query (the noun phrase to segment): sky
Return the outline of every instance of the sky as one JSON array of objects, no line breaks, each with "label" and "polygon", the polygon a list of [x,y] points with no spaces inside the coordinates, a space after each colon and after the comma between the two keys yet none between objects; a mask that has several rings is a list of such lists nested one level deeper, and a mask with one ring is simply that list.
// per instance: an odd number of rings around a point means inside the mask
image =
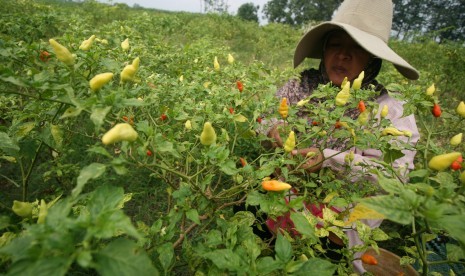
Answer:
[{"label": "sky", "polygon": [[[164,10],[175,11],[198,12],[203,12],[204,2],[203,0],[110,0],[100,0],[100,2],[107,3],[125,3],[131,7],[135,4],[147,8],[152,8]],[[231,14],[236,14],[239,7],[243,4],[248,3],[252,3],[260,6],[259,13],[260,20],[263,21],[261,13],[263,6],[270,0],[226,0],[228,7],[228,12]]]}]

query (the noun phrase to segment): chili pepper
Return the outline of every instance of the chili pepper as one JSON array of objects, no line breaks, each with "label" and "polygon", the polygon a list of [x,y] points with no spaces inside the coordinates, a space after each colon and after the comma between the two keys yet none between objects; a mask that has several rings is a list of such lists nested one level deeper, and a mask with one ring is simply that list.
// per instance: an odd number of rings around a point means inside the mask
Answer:
[{"label": "chili pepper", "polygon": [[320,124],[316,121],[312,121],[312,125],[314,126],[318,126],[316,125]]},{"label": "chili pepper", "polygon": [[440,117],[442,112],[440,108],[439,104],[435,103],[432,110],[432,115],[433,113],[434,117]]},{"label": "chili pepper", "polygon": [[282,191],[289,190],[292,186],[287,183],[276,180],[264,180],[266,181],[262,181],[262,186],[264,190],[269,191]]},{"label": "chili pepper", "polygon": [[206,122],[205,121],[203,130],[200,136],[200,141],[202,145],[208,146],[215,143],[217,138],[216,132],[215,131],[210,122]]},{"label": "chili pepper", "polygon": [[164,121],[168,118],[166,114],[164,113],[163,112],[160,116],[160,118],[163,122]]},{"label": "chili pepper", "polygon": [[17,215],[23,217],[30,217],[32,214],[32,210],[33,208],[32,203],[28,202],[23,202],[15,200],[13,202],[12,211]]},{"label": "chili pepper", "polygon": [[336,129],[339,129],[342,125],[340,121],[336,121],[335,126]]},{"label": "chili pepper", "polygon": [[127,38],[122,42],[121,43],[121,47],[124,51],[128,51],[130,47],[129,43],[129,39]]},{"label": "chili pepper", "polygon": [[404,130],[403,133],[404,136],[407,137],[412,137],[412,132],[407,130]]},{"label": "chili pepper", "polygon": [[347,103],[350,96],[350,83],[348,80],[347,82],[342,89],[336,96],[335,101],[336,99],[336,105],[339,106],[343,106]]},{"label": "chili pepper", "polygon": [[308,99],[304,100],[300,100],[296,105],[299,107],[301,107],[307,104],[310,100]]},{"label": "chili pepper", "polygon": [[430,160],[428,164],[429,168],[434,170],[441,171],[442,171],[448,168],[461,154],[460,152],[453,152],[451,153],[443,154],[435,156]]},{"label": "chili pepper", "polygon": [[296,142],[295,135],[294,131],[290,131],[289,135],[284,145],[284,148],[285,152],[290,152],[295,148]]},{"label": "chili pepper", "polygon": [[362,262],[366,264],[373,265],[377,265],[378,263],[377,259],[373,256],[369,254],[366,253],[361,256],[361,258]]},{"label": "chili pepper", "polygon": [[432,96],[433,95],[435,91],[435,87],[434,82],[431,86],[426,89],[426,93],[428,96]]},{"label": "chili pepper", "polygon": [[94,40],[96,36],[94,35],[92,35],[92,36],[82,42],[79,48],[80,49],[84,51],[88,51],[92,45]]},{"label": "chili pepper", "polygon": [[452,146],[456,146],[460,144],[462,142],[462,138],[463,134],[461,133],[460,133],[456,135],[451,138],[450,143]]},{"label": "chili pepper", "polygon": [[398,128],[392,127],[387,127],[381,132],[381,136],[385,136],[389,135],[396,136],[404,136],[404,132],[397,129]]},{"label": "chili pepper", "polygon": [[278,109],[278,113],[282,116],[283,120],[284,118],[285,120],[288,115],[289,108],[287,104],[287,98],[282,98],[280,105]]},{"label": "chili pepper", "polygon": [[122,141],[127,141],[132,142],[136,140],[138,136],[138,134],[129,123],[120,123],[118,124],[117,124],[111,129],[103,135],[102,139],[102,143],[106,145],[111,144]]},{"label": "chili pepper", "polygon": [[43,224],[48,213],[48,208],[46,202],[42,199],[41,198],[40,204],[38,217],[37,222],[39,224]]},{"label": "chili pepper", "polygon": [[216,71],[220,71],[220,65],[216,56],[214,58],[214,70]]},{"label": "chili pepper", "polygon": [[148,150],[147,148],[146,155],[150,157],[150,155],[151,157],[153,153],[152,152],[149,148]]},{"label": "chili pepper", "polygon": [[229,109],[229,113],[232,114],[234,114],[234,108],[230,107]]},{"label": "chili pepper", "polygon": [[349,153],[345,155],[344,159],[345,163],[349,164],[353,161],[355,156],[354,155],[354,151],[350,151]]},{"label": "chili pepper", "polygon": [[238,80],[237,82],[236,80],[237,89],[238,87],[239,92],[242,92],[244,88],[242,82]]},{"label": "chili pepper", "polygon": [[185,123],[185,127],[187,130],[191,130],[192,128],[192,124],[190,120],[187,120]]},{"label": "chili pepper", "polygon": [[247,164],[246,160],[244,160],[246,159],[241,157],[240,160],[242,167],[245,167]]},{"label": "chili pepper", "polygon": [[381,118],[385,118],[388,114],[389,113],[389,109],[387,105],[384,105],[382,109],[380,114]]},{"label": "chili pepper", "polygon": [[364,111],[358,116],[357,120],[360,124],[361,125],[365,125],[367,122],[369,118],[369,112],[365,110],[366,111]]},{"label": "chili pepper", "polygon": [[50,53],[44,50],[40,52],[39,59],[43,62],[48,62],[48,61],[50,58]]},{"label": "chili pepper", "polygon": [[69,66],[71,66],[74,64],[75,60],[74,56],[71,53],[67,48],[57,42],[53,39],[50,39],[49,42],[52,47],[58,59],[59,60]]},{"label": "chili pepper", "polygon": [[228,54],[228,62],[229,64],[233,64],[234,62],[234,57],[230,54]]},{"label": "chili pepper", "polygon": [[256,121],[257,121],[260,125],[262,121],[262,118],[261,117],[257,117]]},{"label": "chili pepper", "polygon": [[353,82],[352,89],[357,90],[361,88],[362,82],[364,78],[364,71],[362,71],[359,75]]},{"label": "chili pepper", "polygon": [[465,104],[462,100],[457,107],[456,110],[456,111],[461,117],[465,118]]},{"label": "chili pepper", "polygon": [[179,81],[182,82],[183,82],[183,80],[184,78],[182,74],[179,78]]},{"label": "chili pepper", "polygon": [[121,82],[133,81],[136,73],[139,67],[140,60],[139,57],[138,57],[133,60],[132,64],[126,65],[125,67],[120,74],[121,80]]},{"label": "chili pepper", "polygon": [[450,165],[450,168],[455,171],[461,169],[462,167],[461,163],[456,160]]},{"label": "chili pepper", "polygon": [[348,78],[346,77],[345,76],[342,82],[340,87],[341,89],[345,86],[348,81]]},{"label": "chili pepper", "polygon": [[113,73],[109,72],[107,73],[102,73],[95,76],[89,81],[89,84],[92,91],[97,91],[103,87],[106,84],[111,81],[114,75]]},{"label": "chili pepper", "polygon": [[366,110],[366,108],[365,104],[363,100],[361,100],[361,102],[360,100],[358,104],[358,108],[361,114],[362,113]]},{"label": "chili pepper", "polygon": [[123,116],[122,119],[127,122],[128,122],[128,117],[127,116]]}]

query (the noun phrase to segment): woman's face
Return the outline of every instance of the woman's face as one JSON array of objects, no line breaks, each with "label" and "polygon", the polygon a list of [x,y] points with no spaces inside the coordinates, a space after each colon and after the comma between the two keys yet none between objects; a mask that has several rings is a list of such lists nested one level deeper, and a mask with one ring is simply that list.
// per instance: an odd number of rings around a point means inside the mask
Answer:
[{"label": "woman's face", "polygon": [[356,78],[366,67],[372,56],[354,41],[345,31],[336,31],[330,35],[326,43],[324,54],[324,66],[325,64],[327,74],[331,82],[339,87],[346,76],[350,81]]}]

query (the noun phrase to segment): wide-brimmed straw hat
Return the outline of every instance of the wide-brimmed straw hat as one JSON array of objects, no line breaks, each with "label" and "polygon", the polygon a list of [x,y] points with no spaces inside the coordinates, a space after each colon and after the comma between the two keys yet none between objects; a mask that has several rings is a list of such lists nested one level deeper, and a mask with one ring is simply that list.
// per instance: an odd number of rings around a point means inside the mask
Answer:
[{"label": "wide-brimmed straw hat", "polygon": [[341,29],[345,31],[362,47],[376,57],[391,62],[402,75],[409,79],[415,80],[419,78],[419,74],[417,70],[397,54],[388,46],[388,42],[392,26],[393,8],[392,0],[345,0],[337,10],[331,21],[324,22],[314,27],[305,34],[297,45],[294,56],[294,67],[296,67],[307,57],[319,59],[323,58],[323,50],[325,35],[332,30]]}]

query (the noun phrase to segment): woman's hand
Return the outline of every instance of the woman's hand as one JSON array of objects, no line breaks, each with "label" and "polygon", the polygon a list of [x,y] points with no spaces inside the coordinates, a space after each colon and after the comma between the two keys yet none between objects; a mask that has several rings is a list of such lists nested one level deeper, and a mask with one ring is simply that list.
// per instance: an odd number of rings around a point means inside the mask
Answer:
[{"label": "woman's hand", "polygon": [[[312,173],[319,171],[321,169],[324,158],[323,154],[322,153],[318,148],[310,147],[311,148],[306,148],[302,149],[294,150],[290,153],[294,156],[299,154],[305,158],[305,161],[299,168],[305,169],[307,172]],[[310,157],[306,157],[309,155],[314,155]],[[310,154],[313,153],[315,154]]]}]

